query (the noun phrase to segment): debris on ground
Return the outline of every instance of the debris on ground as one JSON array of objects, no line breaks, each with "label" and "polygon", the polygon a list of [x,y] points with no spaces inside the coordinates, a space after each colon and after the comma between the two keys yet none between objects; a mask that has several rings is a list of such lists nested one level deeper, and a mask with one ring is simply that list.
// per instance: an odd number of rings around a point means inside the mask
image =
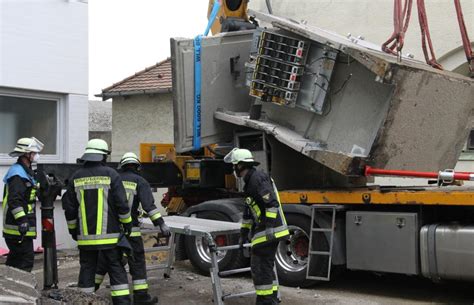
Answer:
[{"label": "debris on ground", "polygon": [[43,305],[52,305],[67,304],[90,305],[107,305],[112,304],[108,298],[94,294],[88,294],[75,289],[53,289],[51,290],[43,291],[40,304]]}]

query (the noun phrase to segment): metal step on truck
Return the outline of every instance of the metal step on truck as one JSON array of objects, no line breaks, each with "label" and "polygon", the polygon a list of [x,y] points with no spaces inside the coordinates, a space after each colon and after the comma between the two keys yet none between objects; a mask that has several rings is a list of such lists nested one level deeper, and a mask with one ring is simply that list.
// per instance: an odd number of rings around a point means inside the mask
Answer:
[{"label": "metal step on truck", "polygon": [[[345,269],[424,276],[433,280],[474,280],[474,188],[459,185],[451,171],[436,173],[435,185],[422,187],[378,186],[365,170],[369,167],[417,171],[436,171],[454,168],[473,123],[474,81],[461,75],[434,69],[421,62],[384,53],[376,46],[364,41],[353,40],[292,20],[251,11],[251,16],[261,24],[256,29],[217,34],[199,39],[172,38],[171,42],[174,100],[175,146],[159,153],[159,146],[148,144],[142,147],[142,160],[174,163],[179,183],[171,186],[163,201],[170,214],[239,222],[243,205],[241,182],[234,179],[230,167],[222,161],[222,156],[234,146],[250,149],[261,163],[261,170],[268,171],[276,182],[291,233],[290,240],[280,243],[276,259],[280,283],[291,286],[307,286],[318,280],[330,280],[330,275]],[[211,260],[204,240],[184,236],[178,242],[178,258],[189,258],[198,271],[208,272]],[[248,263],[240,251],[222,251],[219,255],[221,269],[233,269]],[[235,236],[222,236],[216,240],[223,245],[235,242]]]}]

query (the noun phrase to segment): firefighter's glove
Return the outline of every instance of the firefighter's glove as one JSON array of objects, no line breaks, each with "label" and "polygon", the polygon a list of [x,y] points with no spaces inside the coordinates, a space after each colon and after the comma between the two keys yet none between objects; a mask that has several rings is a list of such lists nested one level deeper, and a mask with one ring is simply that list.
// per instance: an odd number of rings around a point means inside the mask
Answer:
[{"label": "firefighter's glove", "polygon": [[26,235],[29,230],[30,227],[28,222],[24,222],[19,225],[19,232],[21,237],[22,235],[22,237]]},{"label": "firefighter's glove", "polygon": [[239,249],[244,249],[244,245],[249,242],[247,237],[243,236],[240,236],[239,241]]},{"label": "firefighter's glove", "polygon": [[249,234],[249,230],[245,228],[242,228],[240,232],[239,243],[239,248],[242,249],[243,249],[245,244],[249,242],[248,236]]},{"label": "firefighter's glove", "polygon": [[69,231],[69,232],[73,240],[77,241],[77,231],[76,229],[72,229],[70,230]]},{"label": "firefighter's glove", "polygon": [[266,239],[267,241],[271,241],[275,239],[274,231],[272,227],[267,227],[265,230]]},{"label": "firefighter's glove", "polygon": [[132,231],[132,223],[130,222],[128,223],[122,223],[123,233],[124,231],[124,233],[127,237],[131,235]]},{"label": "firefighter's glove", "polygon": [[171,232],[169,227],[163,222],[159,225],[160,232],[161,231],[162,236],[170,236]]}]

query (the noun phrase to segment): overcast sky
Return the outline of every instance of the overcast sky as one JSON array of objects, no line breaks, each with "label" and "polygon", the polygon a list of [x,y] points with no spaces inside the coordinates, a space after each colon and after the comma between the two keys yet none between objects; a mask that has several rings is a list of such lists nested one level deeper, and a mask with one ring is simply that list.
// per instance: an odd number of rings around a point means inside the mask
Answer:
[{"label": "overcast sky", "polygon": [[203,32],[207,24],[207,14],[208,0],[187,0],[183,1],[171,0],[88,0],[89,12],[89,99],[99,99],[93,95],[100,93],[102,89],[170,56],[169,37],[192,37]]}]

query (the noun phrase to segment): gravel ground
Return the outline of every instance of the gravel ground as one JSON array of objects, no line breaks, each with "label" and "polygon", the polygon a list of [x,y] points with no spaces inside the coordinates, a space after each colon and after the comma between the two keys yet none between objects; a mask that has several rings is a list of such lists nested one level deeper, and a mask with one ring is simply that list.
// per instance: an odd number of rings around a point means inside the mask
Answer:
[{"label": "gravel ground", "polygon": [[[371,305],[386,304],[473,304],[474,294],[471,283],[452,283],[434,284],[427,280],[421,278],[395,275],[378,275],[366,272],[346,272],[331,282],[308,289],[282,287],[281,291],[283,300],[282,304],[294,305],[339,304],[366,304]],[[164,279],[161,271],[149,271],[150,293],[159,296],[161,305],[205,305],[212,304],[212,290],[210,278],[205,276],[197,275],[188,261],[175,263],[173,272],[170,279]],[[62,256],[59,260],[59,266],[60,288],[74,285],[77,279],[79,265],[76,255]],[[247,291],[252,290],[252,282],[249,274],[239,277],[225,278],[222,282],[225,293]],[[244,305],[253,304],[253,297],[225,301],[227,305]],[[109,289],[104,285],[97,293],[99,298],[94,300],[102,302],[93,304],[105,304],[103,300],[108,299]],[[42,287],[42,277],[41,262],[37,261],[37,268],[34,272],[39,282],[39,287]]]}]

